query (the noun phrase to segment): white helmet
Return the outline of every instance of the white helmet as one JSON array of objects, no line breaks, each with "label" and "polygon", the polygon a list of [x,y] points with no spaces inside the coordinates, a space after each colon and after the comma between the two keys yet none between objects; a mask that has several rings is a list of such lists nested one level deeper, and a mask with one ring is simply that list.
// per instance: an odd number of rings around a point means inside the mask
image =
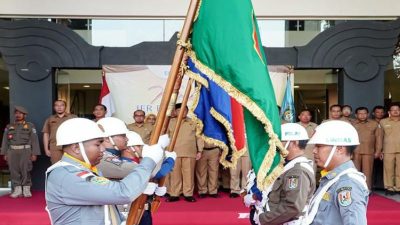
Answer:
[{"label": "white helmet", "polygon": [[281,125],[281,130],[282,136],[281,140],[284,141],[307,140],[309,139],[306,129],[302,126],[296,123],[286,123]]},{"label": "white helmet", "polygon": [[359,138],[358,134],[356,130],[350,123],[342,121],[337,120],[334,120],[323,123],[317,127],[315,133],[308,142],[308,144],[320,144],[338,146],[348,146],[359,145]]},{"label": "white helmet", "polygon": [[115,135],[119,135],[128,133],[129,131],[127,128],[125,123],[121,120],[117,118],[113,117],[107,117],[99,120],[97,123],[104,132],[105,136],[110,137]]},{"label": "white helmet", "polygon": [[128,146],[133,146],[140,145],[144,145],[144,143],[141,137],[138,133],[131,131],[130,131],[125,135],[127,135],[128,141],[127,147]]},{"label": "white helmet", "polygon": [[66,145],[77,143],[97,138],[102,138],[105,136],[96,123],[88,119],[82,118],[73,118],[68,120],[67,120],[60,125],[57,130],[56,137],[57,146],[61,146]]}]

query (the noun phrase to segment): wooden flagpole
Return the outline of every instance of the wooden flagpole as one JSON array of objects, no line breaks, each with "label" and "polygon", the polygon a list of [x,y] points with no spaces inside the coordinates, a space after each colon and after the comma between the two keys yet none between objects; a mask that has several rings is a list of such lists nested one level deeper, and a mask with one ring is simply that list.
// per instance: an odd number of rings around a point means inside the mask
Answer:
[{"label": "wooden flagpole", "polygon": [[[185,44],[187,43],[190,32],[195,16],[198,6],[200,0],[191,0],[188,11],[176,50],[167,82],[160,105],[160,109],[157,118],[154,129],[151,136],[150,143],[148,144],[152,145],[157,144],[160,135],[166,121],[166,113],[169,105],[171,101],[171,98],[176,81],[178,77],[178,74],[185,50]],[[144,205],[147,199],[147,195],[141,194],[131,205],[131,206],[126,223],[128,225],[138,225],[143,214],[144,210]]]}]

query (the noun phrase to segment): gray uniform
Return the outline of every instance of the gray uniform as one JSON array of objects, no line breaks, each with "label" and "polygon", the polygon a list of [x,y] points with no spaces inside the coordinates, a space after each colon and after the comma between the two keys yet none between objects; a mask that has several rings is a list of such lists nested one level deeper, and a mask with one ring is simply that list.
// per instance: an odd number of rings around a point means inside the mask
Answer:
[{"label": "gray uniform", "polygon": [[[356,180],[348,176],[350,175],[342,175],[337,182],[332,185],[324,195],[319,205],[317,213],[312,223],[314,225],[339,225],[343,224],[350,225],[352,224],[357,225],[362,225],[367,224],[366,214],[368,201],[369,192],[367,188],[362,185]],[[317,195],[324,185],[325,185],[339,173],[349,168],[355,168],[355,167],[352,161],[348,161],[329,172],[327,175],[321,178],[320,185],[316,193]]]},{"label": "gray uniform", "polygon": [[20,186],[32,186],[31,177],[32,164],[31,157],[33,155],[40,155],[40,151],[38,138],[37,133],[35,127],[32,123],[24,121],[20,123],[8,124],[5,130],[2,141],[2,145],[0,155],[7,155],[11,178],[12,183],[13,187]]},{"label": "gray uniform", "polygon": [[98,163],[97,167],[101,172],[104,177],[112,179],[121,179],[127,176],[138,164],[134,162],[129,162],[121,160],[120,156],[118,155],[119,151],[115,149],[107,149],[104,153],[103,157],[99,164]]},{"label": "gray uniform", "polygon": [[78,162],[64,155],[61,161],[72,165],[54,168],[53,170],[48,172],[46,184],[46,201],[53,225],[59,224],[68,225],[82,224],[89,225],[99,225],[105,223],[105,216],[104,205],[125,204],[130,203],[142,193],[146,186],[152,171],[156,165],[154,161],[149,158],[143,158],[140,164],[126,177],[120,181],[111,181],[95,174]]}]

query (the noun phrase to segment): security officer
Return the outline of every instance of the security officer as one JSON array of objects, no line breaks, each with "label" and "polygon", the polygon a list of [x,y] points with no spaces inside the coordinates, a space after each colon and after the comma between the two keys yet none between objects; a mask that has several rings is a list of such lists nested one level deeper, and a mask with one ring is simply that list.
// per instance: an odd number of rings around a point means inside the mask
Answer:
[{"label": "security officer", "polygon": [[150,139],[153,128],[153,125],[149,123],[145,123],[144,121],[145,119],[145,112],[142,110],[137,110],[133,112],[133,117],[135,121],[134,123],[127,125],[128,129],[137,133],[141,136],[145,144],[149,144]]},{"label": "security officer", "polygon": [[13,190],[13,191],[9,197],[16,198],[20,196],[28,197],[32,196],[30,189],[32,185],[31,176],[32,162],[36,161],[37,157],[40,153],[39,143],[37,133],[35,127],[32,123],[25,121],[26,116],[28,113],[24,107],[19,106],[15,106],[14,112],[15,122],[6,126],[2,140],[1,155],[4,155],[4,159],[8,162]]},{"label": "security officer", "polygon": [[348,224],[363,225],[367,224],[366,213],[369,193],[364,174],[358,172],[351,160],[351,156],[356,145],[359,145],[359,138],[356,130],[350,123],[342,121],[328,121],[317,127],[316,132],[309,141],[309,144],[315,144],[314,153],[315,161],[319,167],[323,167],[322,176],[319,187],[313,196],[311,200],[310,206],[304,219],[303,224],[323,225],[335,225]]},{"label": "security officer", "polygon": [[381,120],[380,124],[383,130],[383,155],[381,156],[381,160],[383,157],[384,175],[384,186],[386,190],[386,194],[392,195],[400,191],[400,146],[400,110],[400,104],[392,104],[389,109],[389,117]]},{"label": "security officer", "polygon": [[[181,105],[179,102],[176,106],[176,115],[179,115],[179,110],[185,110],[184,115],[174,150],[177,155],[174,168],[170,175],[170,181],[168,189],[170,196],[166,201],[173,202],[179,200],[179,196],[183,193],[185,201],[194,202],[197,200],[193,197],[194,187],[195,168],[196,162],[201,158],[204,144],[203,139],[196,137],[196,125],[194,121],[186,117],[188,112],[188,108],[181,109]],[[176,117],[170,120],[168,133],[171,136],[177,122]]]},{"label": "security officer", "polygon": [[[312,114],[311,116],[311,111],[308,109],[303,109],[298,116],[299,121],[298,124],[299,124],[305,128],[307,132],[309,138],[314,134],[315,130],[318,125],[315,123],[311,122]],[[313,161],[314,161],[313,152],[314,145],[307,145],[305,151],[305,156],[309,159]],[[318,170],[317,169],[315,163],[314,166],[314,171]]]},{"label": "security officer", "polygon": [[366,177],[367,184],[371,194],[372,186],[372,175],[374,162],[374,158],[379,158],[381,154],[382,144],[382,130],[378,123],[374,120],[368,118],[368,109],[365,107],[360,107],[355,110],[357,120],[353,121],[353,125],[357,131],[359,136],[360,143],[357,147],[354,152],[353,161],[357,169],[361,172],[363,172]]},{"label": "security officer", "polygon": [[121,160],[121,151],[127,148],[128,139],[126,135],[129,131],[123,121],[117,118],[113,117],[105,117],[107,118],[100,119],[97,123],[104,132],[105,136],[102,146],[106,149],[105,150],[103,157],[98,166],[98,168],[102,173],[103,176],[112,179],[120,179],[124,177],[129,174],[131,170],[137,166],[137,163],[124,161]]},{"label": "security officer", "polygon": [[143,158],[140,164],[127,176],[118,182],[110,180],[100,175],[96,167],[102,158],[104,149],[101,146],[104,135],[96,123],[90,120],[82,118],[75,118],[64,122],[59,128],[57,132],[57,146],[63,146],[64,155],[61,160],[49,168],[46,173],[46,198],[47,208],[53,225],[62,224],[120,224],[122,219],[114,204],[126,204],[130,203],[142,193],[148,182],[151,173],[157,163],[162,159],[163,151],[159,145],[147,146],[143,148]]},{"label": "security officer", "polygon": [[307,144],[308,136],[307,132],[301,125],[294,123],[286,123],[281,126],[282,134],[282,143],[289,152],[285,162],[285,164],[283,172],[263,194],[263,205],[266,210],[262,213],[258,212],[255,216],[255,221],[257,221],[257,215],[259,220],[260,224],[266,224],[271,225],[278,224],[282,224],[286,225],[291,224],[301,224],[302,218],[306,211],[310,200],[315,190],[315,176],[312,161],[306,158],[304,150]]}]

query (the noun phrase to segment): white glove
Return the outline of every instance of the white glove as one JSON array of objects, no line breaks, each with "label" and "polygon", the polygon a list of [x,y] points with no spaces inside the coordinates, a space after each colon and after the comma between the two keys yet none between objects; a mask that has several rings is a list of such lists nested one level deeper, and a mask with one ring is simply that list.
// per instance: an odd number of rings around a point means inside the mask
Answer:
[{"label": "white glove", "polygon": [[145,145],[143,146],[142,155],[143,158],[147,157],[152,159],[156,164],[160,162],[162,160],[163,156],[163,149],[159,146],[161,145],[156,144],[151,146]]},{"label": "white glove", "polygon": [[167,134],[163,134],[165,135],[161,135],[158,140],[158,144],[164,149],[170,144],[170,139]]},{"label": "white glove", "polygon": [[160,196],[164,196],[166,194],[167,190],[166,186],[161,186],[163,187],[157,187],[155,191],[155,193],[156,195],[162,197]]},{"label": "white glove", "polygon": [[252,194],[248,194],[246,195],[245,195],[244,199],[244,203],[246,207],[250,207],[250,206],[255,204],[256,202],[257,201],[253,199],[253,195]]},{"label": "white glove", "polygon": [[176,152],[172,151],[171,152],[169,151],[165,151],[165,157],[167,158],[171,158],[175,161],[177,156]]},{"label": "white glove", "polygon": [[143,192],[143,194],[150,195],[154,194],[155,191],[157,187],[157,184],[153,182],[149,182],[146,188]]},{"label": "white glove", "polygon": [[261,224],[259,218],[260,214],[264,212],[262,211],[256,210],[254,214],[253,220],[255,223],[260,225]]}]

